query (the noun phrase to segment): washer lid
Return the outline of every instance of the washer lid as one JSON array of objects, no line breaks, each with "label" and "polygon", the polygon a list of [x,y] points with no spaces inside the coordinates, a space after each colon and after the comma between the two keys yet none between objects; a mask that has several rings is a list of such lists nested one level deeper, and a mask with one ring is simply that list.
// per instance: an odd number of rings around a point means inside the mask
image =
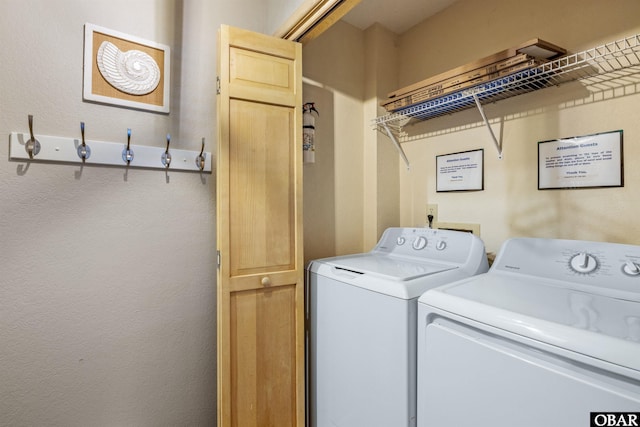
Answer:
[{"label": "washer lid", "polygon": [[439,273],[457,268],[456,265],[427,262],[422,260],[413,260],[406,257],[397,257],[390,255],[364,254],[357,254],[357,255],[338,257],[326,260],[327,263],[335,267],[361,274],[373,275],[379,277],[389,280],[400,281],[407,281]]},{"label": "washer lid", "polygon": [[427,291],[418,299],[421,303],[549,344],[632,369],[640,372],[640,303],[591,293],[543,280],[529,280],[497,274],[488,273]]}]

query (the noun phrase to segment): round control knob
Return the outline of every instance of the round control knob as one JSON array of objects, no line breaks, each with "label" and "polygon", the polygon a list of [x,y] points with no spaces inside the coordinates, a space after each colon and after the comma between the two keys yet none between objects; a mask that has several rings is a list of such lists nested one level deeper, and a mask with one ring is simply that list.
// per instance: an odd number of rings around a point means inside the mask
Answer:
[{"label": "round control knob", "polygon": [[396,241],[397,245],[402,246],[400,245],[404,245],[406,241],[405,237],[399,236],[401,237],[398,237]]},{"label": "round control knob", "polygon": [[420,250],[424,249],[427,245],[427,240],[426,238],[422,236],[419,236],[414,240],[412,245],[415,250]]},{"label": "round control knob", "polygon": [[598,260],[592,255],[584,252],[574,255],[570,260],[570,266],[574,271],[579,273],[586,274],[590,273],[596,270],[598,266]]},{"label": "round control knob", "polygon": [[445,241],[441,240],[439,240],[436,244],[436,249],[440,251],[444,250],[445,249],[447,245]]},{"label": "round control knob", "polygon": [[636,276],[640,275],[640,265],[635,262],[631,261],[627,261],[623,266],[623,272],[628,275],[632,276]]}]

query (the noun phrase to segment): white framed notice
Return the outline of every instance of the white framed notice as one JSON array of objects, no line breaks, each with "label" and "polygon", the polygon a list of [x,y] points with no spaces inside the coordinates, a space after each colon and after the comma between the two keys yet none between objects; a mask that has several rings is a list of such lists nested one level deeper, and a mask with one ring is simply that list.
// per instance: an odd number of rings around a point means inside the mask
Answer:
[{"label": "white framed notice", "polygon": [[484,175],[483,171],[484,153],[483,149],[475,150],[436,156],[436,192],[465,191],[477,191],[484,190]]},{"label": "white framed notice", "polygon": [[618,130],[602,133],[548,141],[542,141],[538,143],[538,189],[562,189],[620,187],[624,187],[623,170],[623,130]]}]

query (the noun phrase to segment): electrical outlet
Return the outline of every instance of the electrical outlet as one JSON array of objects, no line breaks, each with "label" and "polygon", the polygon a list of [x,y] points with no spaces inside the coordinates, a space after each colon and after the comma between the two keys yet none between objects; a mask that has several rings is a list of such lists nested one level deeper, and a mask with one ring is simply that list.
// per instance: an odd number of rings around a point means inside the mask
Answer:
[{"label": "electrical outlet", "polygon": [[438,205],[436,204],[427,204],[427,215],[433,215],[433,221],[432,221],[434,225],[438,222]]}]

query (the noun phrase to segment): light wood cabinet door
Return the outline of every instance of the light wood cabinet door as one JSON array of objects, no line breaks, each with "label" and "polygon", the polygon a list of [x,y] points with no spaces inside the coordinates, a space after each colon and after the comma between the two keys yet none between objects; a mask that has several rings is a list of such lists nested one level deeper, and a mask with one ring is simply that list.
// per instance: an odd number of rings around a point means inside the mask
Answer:
[{"label": "light wood cabinet door", "polygon": [[302,246],[302,207],[301,44],[229,27],[224,25],[219,31],[218,62],[220,85],[218,97],[217,182],[217,239],[219,258],[217,281],[218,427],[280,427],[304,425],[304,273]]}]

